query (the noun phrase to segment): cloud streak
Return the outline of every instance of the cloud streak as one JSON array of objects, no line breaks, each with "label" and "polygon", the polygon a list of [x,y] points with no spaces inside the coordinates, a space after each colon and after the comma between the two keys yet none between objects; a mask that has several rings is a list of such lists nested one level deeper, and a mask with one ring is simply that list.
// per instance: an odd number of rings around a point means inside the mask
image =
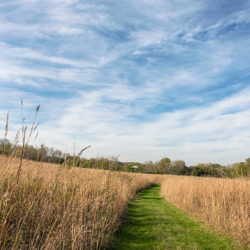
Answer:
[{"label": "cloud streak", "polygon": [[73,151],[71,146],[75,140],[80,149],[82,144],[92,144],[93,148],[86,153],[88,157],[99,155],[111,156],[120,154],[121,160],[137,160],[141,161],[158,160],[162,157],[168,156],[174,159],[184,159],[189,165],[202,161],[217,161],[223,163],[228,163],[249,157],[247,150],[249,146],[249,111],[250,50],[248,45],[250,36],[250,21],[249,16],[250,4],[246,1],[221,1],[212,5],[205,1],[159,1],[143,0],[136,3],[130,0],[123,2],[111,1],[93,2],[75,0],[16,1],[0,3],[0,119],[3,124],[4,114],[9,110],[13,116],[13,134],[19,120],[13,115],[19,113],[19,102],[22,97],[27,105],[27,119],[31,118],[31,107],[41,103],[41,122],[39,143],[43,142],[54,147]]}]

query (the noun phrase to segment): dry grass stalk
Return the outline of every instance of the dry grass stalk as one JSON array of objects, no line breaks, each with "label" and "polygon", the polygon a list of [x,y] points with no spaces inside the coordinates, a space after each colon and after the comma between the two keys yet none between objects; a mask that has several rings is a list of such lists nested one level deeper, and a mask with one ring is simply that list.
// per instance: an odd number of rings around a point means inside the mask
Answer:
[{"label": "dry grass stalk", "polygon": [[[4,210],[4,214],[1,214],[0,221],[1,230],[0,231],[0,247],[6,248],[9,233],[11,229],[11,224],[10,219],[12,215],[15,208],[16,202],[14,195],[18,188],[19,180],[20,178],[22,165],[24,156],[25,146],[28,146],[29,139],[30,139],[34,131],[34,125],[36,129],[35,123],[40,106],[39,104],[36,108],[36,112],[33,121],[27,143],[26,143],[26,138],[27,126],[24,126],[24,117],[22,120],[22,129],[21,127],[22,135],[22,140],[21,155],[15,177],[10,176],[11,181],[9,182],[5,193],[4,198],[8,198],[7,201],[4,199],[4,205],[8,204],[8,209]],[[9,156],[7,161],[4,165],[3,171],[1,177],[6,177],[6,175],[8,172],[10,164],[13,159],[16,152],[16,147],[19,141],[20,129],[16,135],[13,146],[12,151]],[[3,146],[3,153],[5,153],[5,147],[7,139],[8,129],[9,117],[9,113],[8,111],[6,119],[5,136]],[[1,213],[2,211],[2,199],[0,205]],[[21,100],[21,111],[22,109],[22,102]],[[14,245],[15,247],[17,236]],[[5,179],[3,178],[3,180],[7,180]]]},{"label": "dry grass stalk", "polygon": [[6,143],[8,132],[9,118],[9,112],[7,112],[6,120],[5,131],[4,140],[3,147],[3,151],[5,154],[5,149]]}]

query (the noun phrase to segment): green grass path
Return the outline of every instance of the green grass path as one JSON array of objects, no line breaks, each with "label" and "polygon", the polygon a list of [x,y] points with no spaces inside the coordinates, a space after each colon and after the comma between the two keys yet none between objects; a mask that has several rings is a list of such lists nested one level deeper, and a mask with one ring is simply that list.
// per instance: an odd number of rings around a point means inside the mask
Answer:
[{"label": "green grass path", "polygon": [[160,189],[160,185],[157,185],[144,191],[138,195],[136,199],[130,202],[128,208],[127,221],[122,225],[120,230],[117,234],[113,250],[129,249],[180,249],[241,249],[236,243],[210,229],[200,222],[192,220],[188,215],[182,212],[162,198],[159,193]]}]

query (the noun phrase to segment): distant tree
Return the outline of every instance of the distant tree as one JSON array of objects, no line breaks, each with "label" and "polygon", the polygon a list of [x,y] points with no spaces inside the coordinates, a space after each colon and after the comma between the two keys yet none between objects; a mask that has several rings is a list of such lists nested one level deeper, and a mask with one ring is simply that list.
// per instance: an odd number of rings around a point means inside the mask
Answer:
[{"label": "distant tree", "polygon": [[170,165],[171,161],[169,158],[165,157],[166,158],[162,158],[157,164],[156,173],[164,174],[167,173]]},{"label": "distant tree", "polygon": [[37,155],[37,161],[45,161],[47,162],[48,160],[46,150],[46,148],[43,143],[38,150]]},{"label": "distant tree", "polygon": [[229,171],[226,169],[227,168],[218,164],[211,164],[213,163],[203,164],[204,163],[194,166],[190,167],[191,173],[191,175],[196,176],[217,177],[221,177],[230,176]]},{"label": "distant tree", "polygon": [[250,158],[249,158],[245,160],[247,161],[245,162],[241,162],[233,164],[232,170],[233,172],[233,176],[236,177],[243,176],[245,177],[250,176]]},{"label": "distant tree", "polygon": [[198,165],[190,167],[191,171],[191,175],[196,176],[206,176],[207,174],[207,173],[205,169],[205,164],[198,164]]},{"label": "distant tree", "polygon": [[53,155],[56,157],[62,157],[63,154],[62,151],[58,150],[55,150]]},{"label": "distant tree", "polygon": [[169,174],[180,175],[189,175],[191,171],[189,170],[191,169],[187,168],[185,162],[182,160],[177,160],[172,162],[171,162],[170,166],[168,170],[170,172],[168,172]]},{"label": "distant tree", "polygon": [[9,155],[11,154],[11,147],[12,149],[11,145],[12,146],[9,140],[5,138],[1,138],[0,141],[0,154],[4,154],[8,156]]},{"label": "distant tree", "polygon": [[144,173],[151,173],[151,174],[155,172],[155,170],[156,164],[151,161],[148,162],[147,163],[146,161],[145,166],[143,170]]},{"label": "distant tree", "polygon": [[246,161],[245,165],[246,167],[246,174],[249,178],[250,176],[250,158],[247,158]]},{"label": "distant tree", "polygon": [[[36,161],[38,156],[38,149],[33,147],[34,146],[30,146],[26,145],[24,153],[24,158]],[[21,150],[18,151],[20,152],[18,156],[20,156]]]}]

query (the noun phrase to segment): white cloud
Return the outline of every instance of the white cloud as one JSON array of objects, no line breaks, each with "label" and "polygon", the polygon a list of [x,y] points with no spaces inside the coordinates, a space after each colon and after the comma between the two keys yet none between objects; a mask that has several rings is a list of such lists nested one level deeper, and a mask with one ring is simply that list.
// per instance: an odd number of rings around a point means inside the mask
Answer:
[{"label": "white cloud", "polygon": [[[174,159],[182,158],[189,163],[196,163],[200,161],[218,161],[227,163],[247,157],[249,145],[249,98],[250,92],[247,81],[249,60],[247,39],[236,35],[235,41],[222,39],[214,35],[217,31],[235,23],[239,24],[249,21],[246,11],[242,10],[229,15],[206,16],[205,1],[198,3],[187,1],[152,1],[104,2],[99,4],[74,0],[23,0],[0,4],[0,123],[4,124],[4,115],[9,108],[12,114],[18,114],[20,98],[24,98],[28,112],[38,103],[42,105],[40,116],[42,121],[38,143],[43,143],[72,151],[73,140],[78,146],[92,144],[93,148],[85,153],[89,156],[104,155],[108,156],[121,154],[121,160],[158,160],[166,155]],[[203,40],[196,37],[203,32],[208,34],[208,38]],[[11,118],[14,124],[11,130],[14,134],[18,118]],[[156,108],[164,105],[171,108],[167,111]],[[245,90],[228,97],[229,93],[240,91],[245,86]],[[53,97],[53,91],[59,95]],[[27,114],[27,119],[33,115]]]},{"label": "white cloud", "polygon": [[[200,162],[216,162],[228,164],[236,160],[242,160],[248,156],[250,112],[249,100],[250,88],[224,100],[202,108],[185,109],[159,115],[151,121],[136,122],[128,117],[133,113],[136,113],[132,106],[125,108],[116,104],[111,105],[104,102],[101,93],[83,94],[76,99],[70,101],[66,108],[60,112],[60,118],[53,125],[48,123],[45,125],[45,129],[41,126],[41,138],[51,145],[57,145],[56,141],[60,141],[60,146],[65,148],[70,145],[76,142],[79,150],[82,145],[91,144],[93,147],[85,154],[89,157],[99,155],[103,156],[120,155],[120,160],[137,160],[141,161],[152,160],[158,160],[162,157],[167,156],[173,159],[184,159],[188,164],[192,164]],[[57,129],[50,129],[55,126]],[[69,146],[69,150],[73,151]]]},{"label": "white cloud", "polygon": [[156,45],[161,44],[166,37],[166,33],[162,30],[144,30],[146,31],[141,31],[137,32],[134,34],[132,34],[133,36],[138,42],[137,41],[139,48],[144,47],[152,45]]}]

